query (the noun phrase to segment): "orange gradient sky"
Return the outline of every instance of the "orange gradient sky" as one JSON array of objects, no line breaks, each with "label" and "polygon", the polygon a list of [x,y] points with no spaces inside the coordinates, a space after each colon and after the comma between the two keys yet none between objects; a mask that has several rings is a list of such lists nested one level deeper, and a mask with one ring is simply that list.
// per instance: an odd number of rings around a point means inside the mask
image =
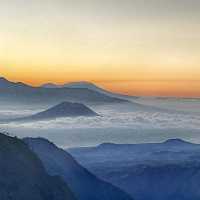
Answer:
[{"label": "orange gradient sky", "polygon": [[83,1],[79,0],[74,1],[64,0],[34,0],[26,1],[20,0],[10,1],[2,0],[0,3],[0,20],[1,24],[0,39],[0,75],[14,81],[20,81],[34,85],[39,85],[46,82],[63,83],[73,81],[91,81],[110,90],[133,95],[183,96],[200,97],[200,16],[199,12],[200,4],[197,0],[172,0],[167,1],[161,0],[126,0],[122,1],[118,0],[87,0]]}]

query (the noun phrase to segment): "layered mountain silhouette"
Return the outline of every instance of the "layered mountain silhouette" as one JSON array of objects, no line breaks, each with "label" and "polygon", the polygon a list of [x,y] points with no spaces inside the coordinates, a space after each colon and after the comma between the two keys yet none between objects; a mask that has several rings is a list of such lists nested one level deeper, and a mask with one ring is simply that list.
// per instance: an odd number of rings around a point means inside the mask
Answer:
[{"label": "layered mountain silhouette", "polygon": [[72,82],[60,85],[55,84],[51,83],[47,83],[40,86],[40,87],[47,88],[65,88],[63,87],[72,88],[84,88],[88,89],[102,91],[102,92],[105,91],[101,88],[90,82],[85,81],[82,81],[78,82]]},{"label": "layered mountain silhouette", "polygon": [[98,116],[98,114],[96,113],[88,107],[83,104],[79,103],[63,102],[46,110],[35,114],[30,116],[23,117],[14,119],[10,119],[2,120],[1,123],[11,122],[24,121],[22,122],[31,121],[36,121],[53,119],[65,117],[77,117],[81,116],[90,117]]},{"label": "layered mountain silhouette", "polygon": [[64,181],[60,177],[56,176],[52,176],[48,175],[46,171],[38,157],[29,148],[24,142],[16,138],[10,137],[0,133],[0,199],[3,200],[76,200],[73,194]]},{"label": "layered mountain silhouette", "polygon": [[39,157],[48,173],[53,176],[60,176],[67,183],[69,187],[73,192],[78,200],[131,200],[132,198],[124,192],[116,187],[106,182],[101,180],[92,174],[87,170],[80,165],[74,160],[72,156],[65,151],[57,147],[52,143],[45,139],[39,138],[26,138],[23,140],[27,143],[31,150],[35,152],[38,157]]},{"label": "layered mountain silhouette", "polygon": [[196,200],[200,199],[200,192],[199,188],[200,182],[200,145],[187,142],[180,139],[171,139],[162,143],[132,144],[119,144],[105,143],[95,147],[79,148],[68,150],[74,158],[90,171],[102,179],[122,189],[136,199],[141,200],[149,199],[156,200]]},{"label": "layered mountain silhouette", "polygon": [[18,104],[23,105],[30,105],[35,104],[50,105],[58,103],[58,102],[67,101],[90,104],[96,104],[119,103],[127,103],[128,101],[120,98],[114,97],[112,97],[106,94],[101,93],[97,91],[91,90],[87,88],[53,88],[31,87],[31,86],[21,83],[17,83],[11,82],[7,80],[4,78],[0,78],[0,102],[5,104],[12,103],[12,105]]},{"label": "layered mountain silhouette", "polygon": [[98,92],[108,95],[121,95],[119,94],[112,93],[106,90],[101,88],[94,84],[90,82],[85,81],[81,81],[79,82],[72,82],[60,85],[55,84],[51,83],[48,83],[41,85],[41,87],[46,88],[77,88],[88,89]]},{"label": "layered mountain silhouette", "polygon": [[[122,98],[128,98],[131,96],[115,93],[111,92],[104,89],[90,82],[85,81],[82,81],[78,82],[70,82],[65,84],[59,85],[51,83],[47,83],[40,86],[43,88],[80,88],[87,89],[102,93],[103,94],[105,94],[113,97]],[[136,96],[135,98],[137,98]],[[132,97],[133,99],[133,96]]]}]

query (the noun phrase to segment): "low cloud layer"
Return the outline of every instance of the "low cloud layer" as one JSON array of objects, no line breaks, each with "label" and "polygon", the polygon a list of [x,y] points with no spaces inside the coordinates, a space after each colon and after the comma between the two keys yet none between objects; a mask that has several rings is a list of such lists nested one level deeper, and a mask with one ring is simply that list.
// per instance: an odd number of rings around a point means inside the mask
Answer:
[{"label": "low cloud layer", "polygon": [[[113,105],[108,106],[92,107],[94,111],[102,116],[92,117],[62,118],[54,120],[36,122],[26,123],[13,123],[0,125],[0,130],[7,131],[12,135],[16,135],[20,137],[43,137],[47,138],[59,146],[65,148],[77,146],[86,146],[97,145],[104,142],[127,143],[156,142],[163,141],[170,138],[181,138],[193,142],[200,143],[200,115],[195,112],[177,112],[173,109],[169,110],[162,110],[161,108],[167,108],[166,103],[165,106],[159,104],[159,109],[153,109],[156,107],[143,107],[136,104],[127,106]],[[34,114],[44,109],[37,110],[23,109],[15,110],[0,110],[0,118],[23,116]],[[197,111],[200,105],[192,104],[196,106]],[[155,106],[154,102],[151,106]],[[195,110],[193,105],[192,109]]]},{"label": "low cloud layer", "polygon": [[91,117],[82,117],[70,118],[70,117],[53,120],[25,123],[11,123],[6,125],[2,125],[2,127],[20,127],[40,129],[45,129],[56,128],[60,129],[93,128],[114,128],[118,127],[123,128],[146,129],[151,129],[155,128],[164,129],[174,128],[189,129],[200,129],[200,116],[196,115],[176,113],[152,112],[139,111],[129,112],[119,112],[116,110],[104,110],[99,113],[103,116]]}]

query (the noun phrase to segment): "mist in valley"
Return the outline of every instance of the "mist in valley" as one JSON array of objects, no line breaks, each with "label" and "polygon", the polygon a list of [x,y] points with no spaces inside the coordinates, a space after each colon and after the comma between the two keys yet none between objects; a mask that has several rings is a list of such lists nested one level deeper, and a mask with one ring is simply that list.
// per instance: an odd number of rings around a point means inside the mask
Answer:
[{"label": "mist in valley", "polygon": [[[88,106],[94,111],[99,114],[99,116],[89,117],[79,116],[81,117],[64,117],[50,120],[46,120],[29,122],[12,122],[0,125],[1,129],[19,137],[44,137],[49,139],[59,146],[66,148],[70,147],[87,146],[92,146],[107,142],[120,143],[132,143],[155,142],[163,141],[170,138],[181,138],[191,142],[200,143],[200,138],[199,134],[200,126],[200,114],[198,113],[200,106],[200,101],[188,100],[183,105],[184,99],[166,99],[146,98],[129,98],[130,103],[120,103],[112,104],[94,105]],[[49,105],[21,105],[14,106],[7,104],[1,104],[0,119],[9,119],[29,116],[45,110],[51,106]],[[173,107],[175,106],[179,108],[176,111]]]}]

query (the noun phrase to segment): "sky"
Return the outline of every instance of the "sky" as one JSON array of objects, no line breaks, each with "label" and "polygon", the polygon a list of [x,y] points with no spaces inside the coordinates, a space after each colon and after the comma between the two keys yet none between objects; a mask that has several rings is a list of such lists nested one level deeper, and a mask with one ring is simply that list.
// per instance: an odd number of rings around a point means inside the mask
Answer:
[{"label": "sky", "polygon": [[73,81],[91,81],[101,86],[110,90],[133,95],[185,96],[200,97],[200,0],[194,0],[76,0],[0,0],[0,75],[14,81],[20,81],[36,86],[46,82],[63,83]]}]

